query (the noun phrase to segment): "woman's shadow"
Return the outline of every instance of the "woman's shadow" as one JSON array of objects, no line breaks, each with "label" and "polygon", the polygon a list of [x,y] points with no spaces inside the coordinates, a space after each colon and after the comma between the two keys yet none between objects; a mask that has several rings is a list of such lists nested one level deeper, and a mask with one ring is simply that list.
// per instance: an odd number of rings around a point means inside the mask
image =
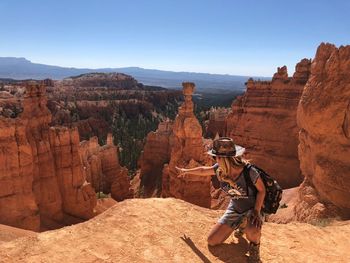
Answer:
[{"label": "woman's shadow", "polygon": [[[232,263],[247,262],[247,258],[245,254],[246,254],[248,246],[248,242],[242,237],[238,237],[238,243],[225,243],[215,246],[207,246],[210,253],[219,259],[223,262],[228,263]],[[191,239],[185,235],[181,239],[185,242],[204,263],[209,263],[211,262],[196,246]]]},{"label": "woman's shadow", "polygon": [[242,237],[238,237],[238,243],[225,243],[215,246],[208,246],[209,251],[215,256],[224,262],[229,263],[247,262],[247,258],[246,254],[248,249],[248,244],[247,240]]}]

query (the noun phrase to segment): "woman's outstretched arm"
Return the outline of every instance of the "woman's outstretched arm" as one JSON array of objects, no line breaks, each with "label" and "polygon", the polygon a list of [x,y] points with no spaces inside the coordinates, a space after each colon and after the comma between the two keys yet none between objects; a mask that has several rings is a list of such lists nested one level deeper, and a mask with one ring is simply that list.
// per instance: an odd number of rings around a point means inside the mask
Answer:
[{"label": "woman's outstretched arm", "polygon": [[215,174],[215,169],[214,171],[215,165],[211,166],[201,166],[193,168],[183,168],[175,167],[180,174],[181,177],[181,175],[190,174],[204,176],[211,176]]}]

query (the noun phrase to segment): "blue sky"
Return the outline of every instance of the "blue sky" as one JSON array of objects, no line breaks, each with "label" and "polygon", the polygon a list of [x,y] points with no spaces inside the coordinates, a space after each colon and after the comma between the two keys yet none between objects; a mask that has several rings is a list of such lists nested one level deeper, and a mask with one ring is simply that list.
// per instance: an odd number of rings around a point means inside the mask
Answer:
[{"label": "blue sky", "polygon": [[350,1],[324,0],[283,1],[261,0],[129,0],[121,1],[113,0],[0,0],[0,56],[24,57],[34,62],[55,65],[90,68],[136,66],[166,70],[217,73],[241,75],[270,76],[276,71],[277,66],[287,65],[291,75],[294,71],[294,66],[301,58],[313,58],[317,47],[322,42],[331,42],[338,46],[350,44]]}]

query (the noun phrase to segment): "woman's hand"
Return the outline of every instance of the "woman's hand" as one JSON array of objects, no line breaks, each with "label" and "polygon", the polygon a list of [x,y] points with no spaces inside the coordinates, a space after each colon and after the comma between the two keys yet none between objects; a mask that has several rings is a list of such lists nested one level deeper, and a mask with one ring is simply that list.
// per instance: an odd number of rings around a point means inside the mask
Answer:
[{"label": "woman's hand", "polygon": [[177,178],[183,178],[184,177],[186,173],[184,168],[180,168],[176,166],[175,167],[176,169],[179,174],[178,174]]},{"label": "woman's hand", "polygon": [[257,228],[260,229],[262,225],[262,221],[260,215],[260,213],[256,210],[254,209],[250,217],[250,223]]}]

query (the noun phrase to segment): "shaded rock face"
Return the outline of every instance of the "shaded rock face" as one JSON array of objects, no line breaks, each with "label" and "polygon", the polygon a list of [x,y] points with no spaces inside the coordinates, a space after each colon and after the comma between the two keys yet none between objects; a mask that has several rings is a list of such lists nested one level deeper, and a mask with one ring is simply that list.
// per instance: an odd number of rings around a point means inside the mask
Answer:
[{"label": "shaded rock face", "polygon": [[120,165],[119,162],[117,148],[113,143],[113,139],[111,134],[108,134],[107,140],[107,144],[103,146],[98,145],[98,137],[93,137],[88,141],[81,141],[79,151],[80,155],[86,175],[86,178],[97,192],[102,192],[106,194],[110,194],[113,199],[120,201],[132,197],[132,192],[130,192],[130,181],[128,175],[128,170]]},{"label": "shaded rock face", "polygon": [[209,112],[209,119],[206,123],[206,138],[213,138],[217,135],[221,137],[225,135],[226,129],[226,119],[229,113],[230,113],[230,109],[224,108],[211,108]]},{"label": "shaded rock face", "polygon": [[307,59],[302,59],[296,66],[296,71],[292,78],[288,77],[286,67],[278,68],[278,72],[274,76],[272,81],[253,81],[253,79],[249,79],[246,85],[247,89],[245,94],[237,98],[232,104],[232,113],[228,115],[227,120],[226,135],[234,139],[236,143],[246,147],[247,151],[247,157],[254,163],[261,167],[276,178],[283,188],[288,188],[297,186],[302,182],[303,178],[300,171],[297,148],[299,142],[298,137],[299,128],[297,127],[296,118],[297,106],[305,84],[309,76],[310,72],[311,61]]},{"label": "shaded rock face", "polygon": [[193,108],[192,95],[194,91],[194,83],[185,82],[183,85],[183,93],[185,97],[185,101],[179,108],[179,112],[175,119],[173,126],[173,134],[170,140],[170,145],[171,149],[169,165],[165,165],[163,170],[162,187],[162,197],[174,197],[205,207],[211,207],[211,197],[210,193],[211,189],[211,184],[210,177],[200,176],[187,176],[183,179],[177,178],[178,174],[174,166],[185,167],[194,167],[212,162],[209,156],[205,154],[202,135],[202,129],[193,112]]},{"label": "shaded rock face", "polygon": [[140,176],[141,180],[140,185],[143,189],[142,191],[144,197],[159,196],[162,185],[162,171],[164,164],[169,163],[170,159],[170,138],[172,137],[173,129],[172,131],[173,124],[172,120],[159,123],[157,131],[151,132],[147,135],[146,142],[144,149],[141,156],[139,160],[141,171]]},{"label": "shaded rock face", "polygon": [[315,210],[319,216],[333,215],[335,210],[340,209],[345,218],[350,218],[350,204],[349,200],[350,178],[350,138],[349,134],[350,120],[350,46],[342,46],[338,48],[330,44],[321,44],[312,63],[310,78],[306,85],[299,104],[297,118],[300,129],[299,138],[299,154],[301,170],[305,179],[299,191],[299,204],[296,208],[295,212],[299,220],[308,221],[315,217]]},{"label": "shaded rock face", "polygon": [[93,189],[85,180],[78,151],[79,143],[79,135],[77,129],[58,128],[48,127],[52,117],[46,106],[45,86],[37,84],[27,84],[25,96],[21,101],[24,110],[17,118],[11,119],[0,116],[0,223],[22,228],[38,231],[41,229],[54,228],[64,224],[65,216],[68,215],[82,220],[93,217],[93,208],[97,202]]}]

